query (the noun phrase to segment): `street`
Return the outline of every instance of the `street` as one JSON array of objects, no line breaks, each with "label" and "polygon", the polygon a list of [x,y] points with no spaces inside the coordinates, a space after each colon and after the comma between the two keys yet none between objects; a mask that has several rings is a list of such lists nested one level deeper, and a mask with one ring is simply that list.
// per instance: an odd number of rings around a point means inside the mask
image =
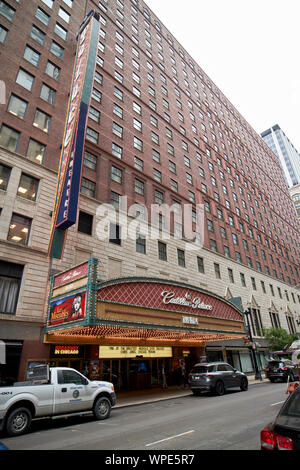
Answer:
[{"label": "street", "polygon": [[189,450],[260,450],[260,430],[275,417],[286,397],[286,383],[263,383],[249,386],[249,390],[245,392],[233,391],[219,397],[204,394],[198,397],[192,395],[174,399],[136,406],[113,409],[109,420],[96,421],[91,417],[79,417],[49,421],[39,421],[33,422],[31,433],[18,437],[8,438],[1,434],[0,439],[10,450],[142,450],[146,451]]}]

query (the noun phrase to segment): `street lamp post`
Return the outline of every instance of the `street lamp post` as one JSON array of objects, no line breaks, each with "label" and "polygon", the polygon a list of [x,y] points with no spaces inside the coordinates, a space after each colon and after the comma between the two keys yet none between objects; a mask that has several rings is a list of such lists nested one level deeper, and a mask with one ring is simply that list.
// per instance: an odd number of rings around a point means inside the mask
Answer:
[{"label": "street lamp post", "polygon": [[262,380],[262,378],[257,362],[256,353],[254,347],[253,348],[254,344],[251,329],[249,321],[249,317],[251,313],[251,309],[249,307],[248,309],[244,311],[244,315],[246,316],[247,320],[248,333],[251,343],[251,347],[250,347],[253,359],[255,370],[255,379],[258,380]]}]

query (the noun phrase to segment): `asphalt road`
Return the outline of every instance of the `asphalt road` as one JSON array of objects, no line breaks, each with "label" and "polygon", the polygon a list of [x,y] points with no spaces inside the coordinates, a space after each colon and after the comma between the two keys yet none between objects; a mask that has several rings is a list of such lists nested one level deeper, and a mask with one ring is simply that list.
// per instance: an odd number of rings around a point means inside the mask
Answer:
[{"label": "asphalt road", "polygon": [[114,409],[109,419],[104,421],[96,421],[91,417],[79,417],[49,421],[34,422],[30,433],[22,436],[10,438],[1,435],[0,440],[11,450],[139,450],[147,451],[188,450],[260,450],[259,434],[261,429],[275,417],[287,395],[285,394],[286,384],[278,383],[263,383],[249,386],[248,392],[228,392],[223,396],[217,397],[204,394],[198,397],[193,395],[159,402]]}]

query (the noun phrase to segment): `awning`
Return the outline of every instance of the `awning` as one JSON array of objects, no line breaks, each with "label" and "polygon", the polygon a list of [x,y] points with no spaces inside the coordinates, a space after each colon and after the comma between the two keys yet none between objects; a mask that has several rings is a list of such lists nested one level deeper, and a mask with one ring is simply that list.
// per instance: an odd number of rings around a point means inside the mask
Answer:
[{"label": "awning", "polygon": [[50,343],[57,343],[61,344],[64,342],[70,344],[75,342],[82,344],[109,344],[111,340],[114,343],[119,340],[124,344],[133,344],[142,343],[157,344],[168,343],[169,345],[204,346],[207,341],[221,341],[244,337],[244,335],[237,336],[236,334],[221,332],[203,332],[176,330],[140,328],[105,325],[100,324],[93,326],[86,326],[57,330],[48,333],[45,338],[45,342]]}]

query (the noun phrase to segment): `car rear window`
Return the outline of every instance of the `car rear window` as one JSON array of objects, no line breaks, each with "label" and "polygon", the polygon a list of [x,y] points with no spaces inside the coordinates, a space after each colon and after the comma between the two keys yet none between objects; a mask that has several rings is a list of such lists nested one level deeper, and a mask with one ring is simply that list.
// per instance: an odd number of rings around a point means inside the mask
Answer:
[{"label": "car rear window", "polygon": [[286,404],[282,410],[280,414],[284,416],[291,416],[300,417],[300,391],[296,391],[298,392],[294,392],[290,399]]},{"label": "car rear window", "polygon": [[214,368],[213,366],[195,366],[191,369],[191,373],[203,373],[212,372]]},{"label": "car rear window", "polygon": [[284,363],[281,361],[270,361],[268,364],[269,367],[275,367],[280,368],[278,367],[283,367]]}]

